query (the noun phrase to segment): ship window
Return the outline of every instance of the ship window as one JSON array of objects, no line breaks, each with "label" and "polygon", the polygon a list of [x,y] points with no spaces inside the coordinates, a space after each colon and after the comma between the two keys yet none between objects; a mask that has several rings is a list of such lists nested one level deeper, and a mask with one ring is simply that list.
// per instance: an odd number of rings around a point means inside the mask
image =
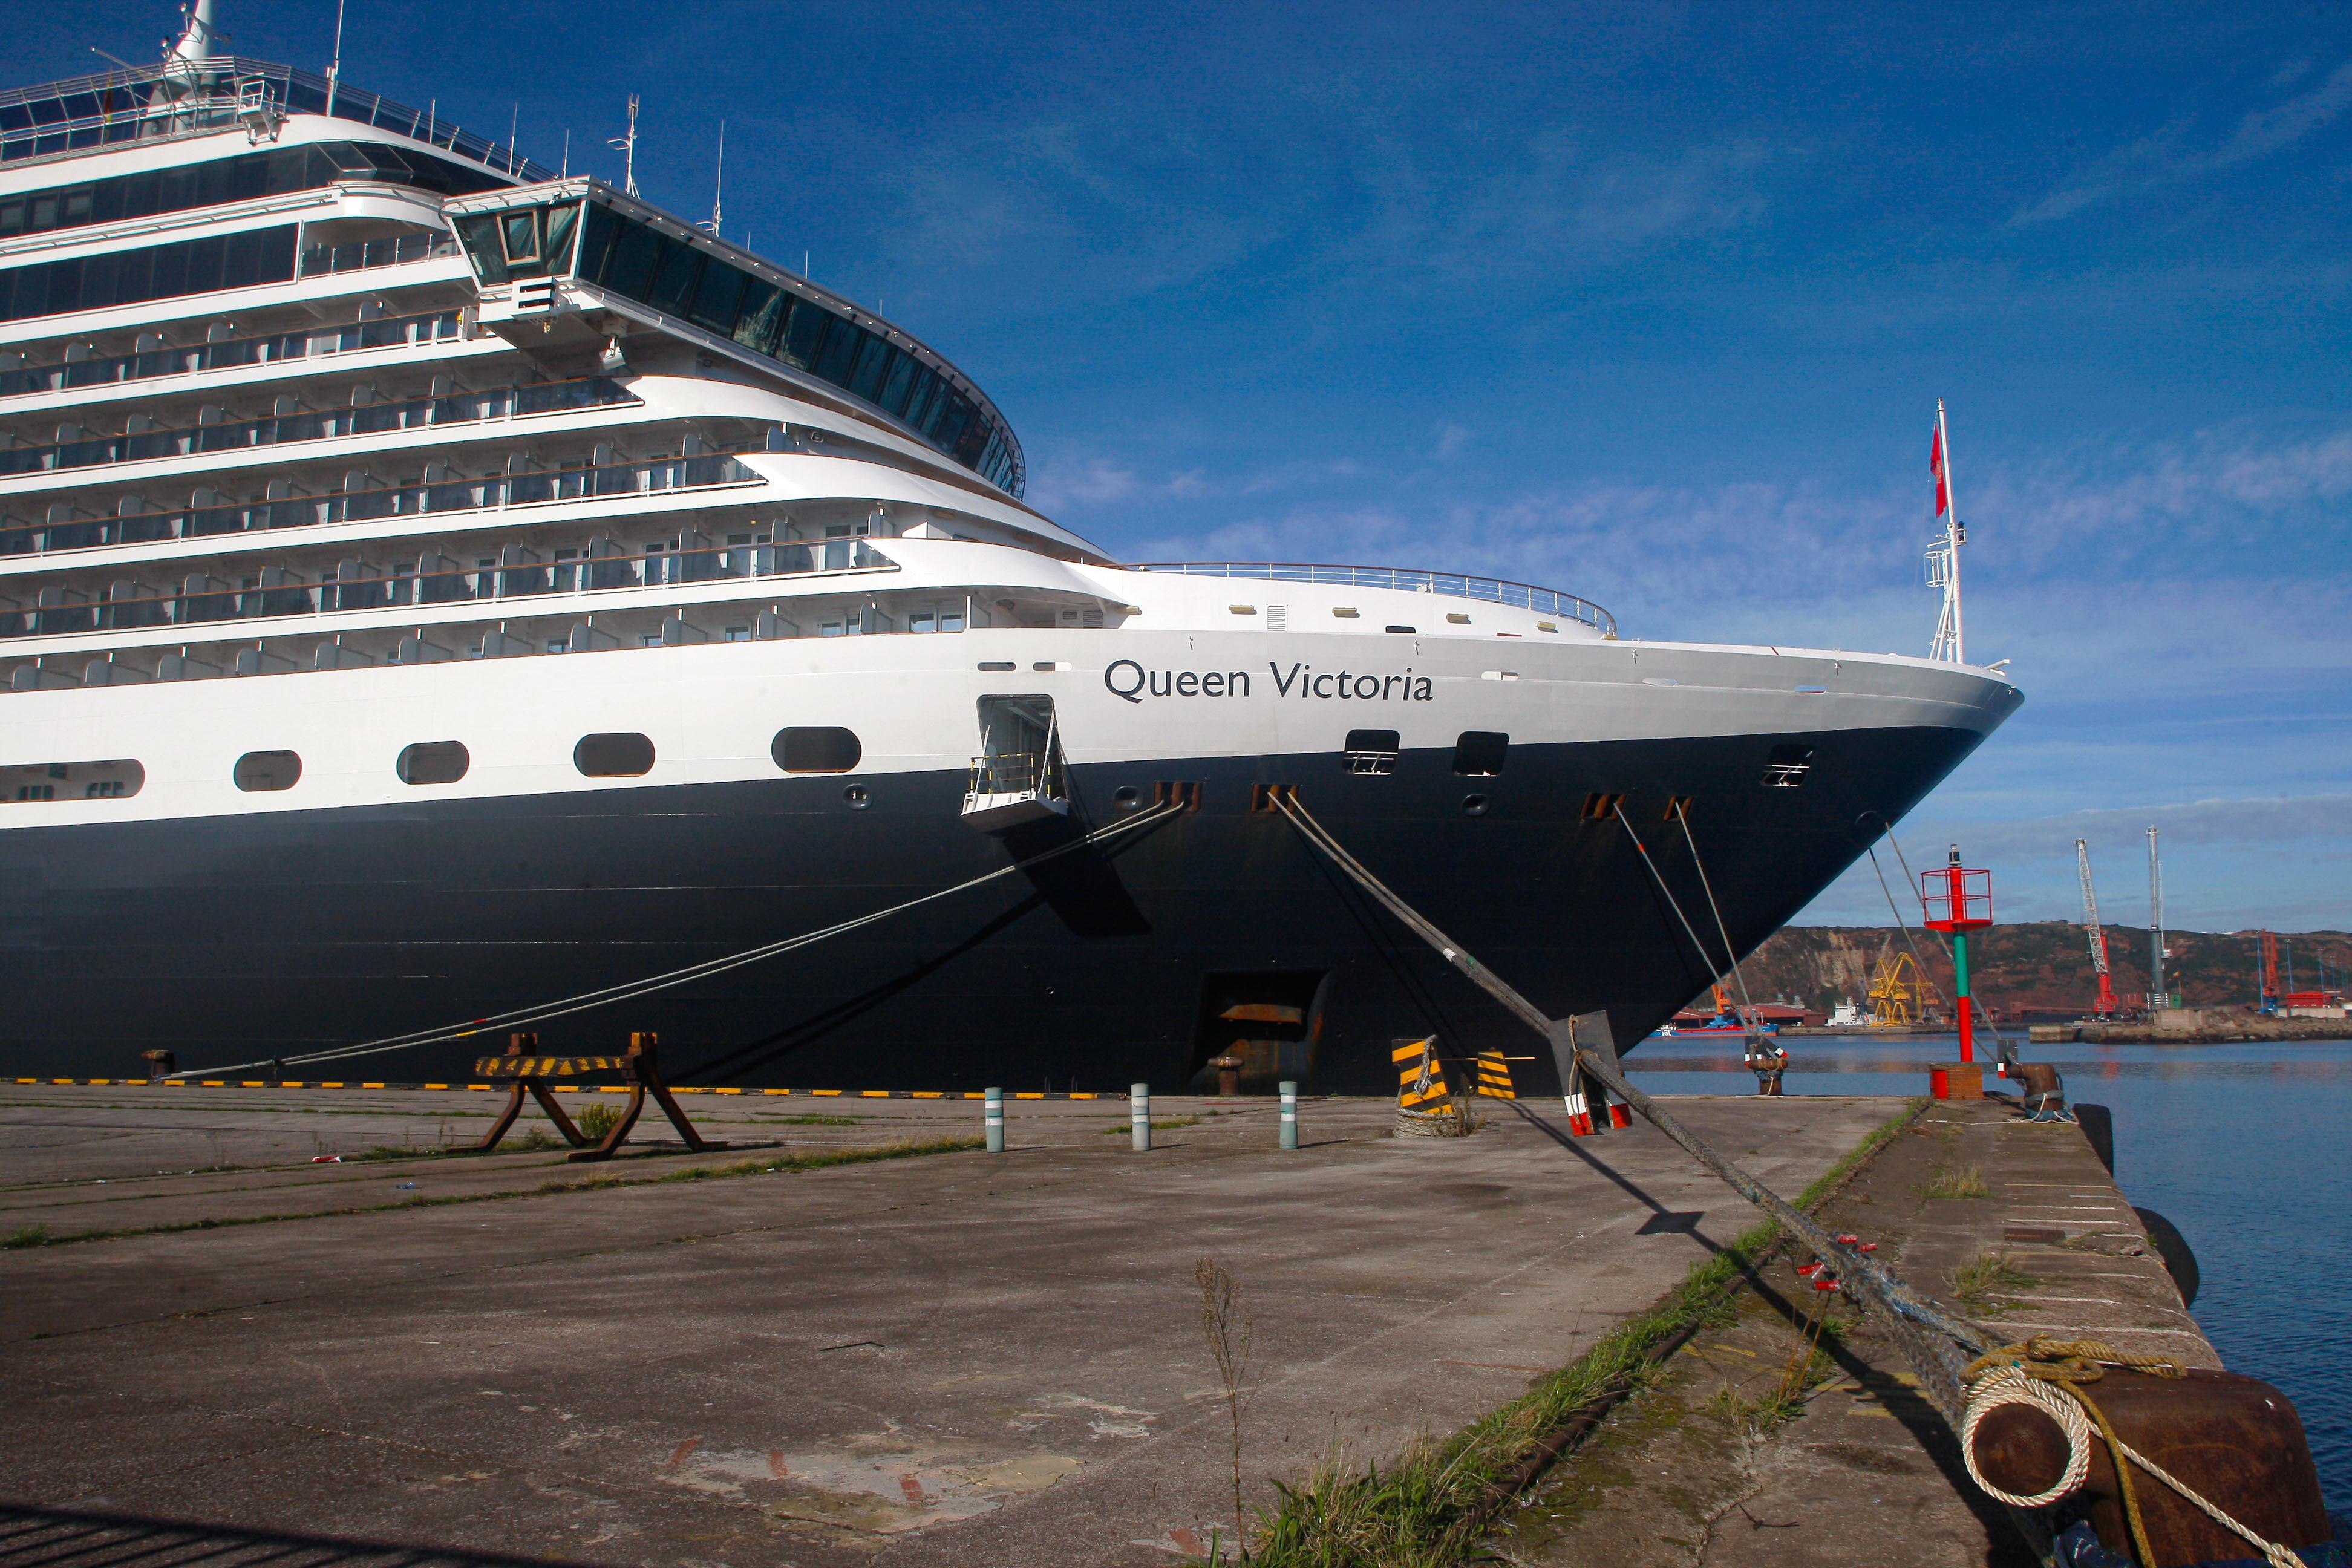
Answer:
[{"label": "ship window", "polygon": [[665,313],[684,316],[693,297],[705,258],[704,253],[688,245],[673,240],[667,243],[646,302]]},{"label": "ship window", "polygon": [[707,264],[690,311],[691,320],[723,337],[733,333],[742,298],[745,275],[733,267],[713,260]]},{"label": "ship window", "polygon": [[1458,736],[1454,756],[1453,772],[1459,776],[1494,776],[1501,772],[1509,744],[1507,733],[1486,731],[1465,731]]},{"label": "ship window", "polygon": [[831,726],[793,726],[779,731],[772,743],[772,757],[784,773],[840,773],[856,769],[862,757],[862,745],[855,733],[845,728]]},{"label": "ship window", "polygon": [[401,781],[411,785],[433,785],[456,783],[465,777],[470,763],[466,746],[456,742],[414,743],[401,751],[395,769]]},{"label": "ship window", "polygon": [[575,745],[573,761],[577,772],[587,777],[630,777],[646,775],[652,770],[656,758],[655,745],[646,735],[634,732],[608,732],[585,735]]},{"label": "ship window", "polygon": [[238,790],[249,793],[278,792],[291,789],[299,781],[303,768],[299,754],[290,750],[250,752],[239,757],[233,770],[233,782]]},{"label": "ship window", "polygon": [[667,242],[660,234],[640,224],[625,223],[609,268],[608,285],[616,291],[638,300],[646,300]]},{"label": "ship window", "polygon": [[1811,768],[1811,747],[1791,744],[1785,744],[1773,747],[1759,782],[1766,787],[1800,788]]},{"label": "ship window", "polygon": [[577,224],[580,208],[576,203],[548,209],[544,217],[545,232],[544,256],[549,272],[556,272],[565,268],[570,259],[569,254]]},{"label": "ship window", "polygon": [[479,281],[486,286],[507,282],[509,275],[502,252],[496,243],[498,220],[492,216],[463,216],[456,218],[456,226]]},{"label": "ship window", "polygon": [[1401,745],[1399,732],[1393,730],[1360,729],[1348,731],[1342,761],[1343,772],[1370,775],[1385,775],[1392,773],[1399,757]]},{"label": "ship window", "polygon": [[121,798],[138,795],[144,782],[143,765],[129,759],[110,761],[23,764],[0,768],[0,802],[31,804],[60,801]]},{"label": "ship window", "polygon": [[500,220],[500,237],[505,258],[510,267],[541,260],[541,239],[536,208],[502,214]]}]

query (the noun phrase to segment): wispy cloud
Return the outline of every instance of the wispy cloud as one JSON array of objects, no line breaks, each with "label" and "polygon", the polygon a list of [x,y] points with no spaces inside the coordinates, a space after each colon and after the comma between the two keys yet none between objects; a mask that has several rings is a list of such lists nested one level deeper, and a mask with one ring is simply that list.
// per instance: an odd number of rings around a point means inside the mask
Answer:
[{"label": "wispy cloud", "polygon": [[2196,148],[2192,122],[2179,119],[2147,136],[2121,146],[2074,173],[2063,184],[2011,215],[2010,226],[2022,227],[2063,217],[2108,198],[2159,184],[2216,174],[2279,152],[2332,121],[2352,104],[2352,61],[2346,62],[2316,87],[2277,104],[2247,112],[2220,142]]}]

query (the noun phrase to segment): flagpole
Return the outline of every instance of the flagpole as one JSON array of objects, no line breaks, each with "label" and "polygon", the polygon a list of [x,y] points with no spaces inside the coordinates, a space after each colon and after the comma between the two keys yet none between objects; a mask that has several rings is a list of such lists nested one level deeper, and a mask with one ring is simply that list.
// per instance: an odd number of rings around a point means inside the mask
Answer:
[{"label": "flagpole", "polygon": [[1947,544],[1948,558],[1948,597],[1952,626],[1952,661],[1965,664],[1962,617],[1960,549],[1961,542],[1956,488],[1952,481],[1948,431],[1945,401],[1938,398],[1937,426],[1944,469],[1940,477],[1947,506]]}]

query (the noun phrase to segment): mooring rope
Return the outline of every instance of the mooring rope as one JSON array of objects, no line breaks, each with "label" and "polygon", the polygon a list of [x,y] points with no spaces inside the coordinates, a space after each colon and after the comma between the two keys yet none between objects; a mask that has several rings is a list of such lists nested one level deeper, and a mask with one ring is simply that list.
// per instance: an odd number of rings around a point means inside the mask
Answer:
[{"label": "mooring rope", "polygon": [[[1836,1241],[1827,1230],[1684,1127],[1679,1121],[1593,1053],[1574,1046],[1571,1025],[1570,1042],[1578,1066],[1740,1194],[1803,1241],[1821,1258],[1835,1260],[1839,1278],[1864,1305],[1878,1309],[1906,1356],[1921,1374],[1923,1391],[1955,1428],[1962,1414],[1961,1357],[1952,1348],[1956,1344],[1977,1355],[1990,1348],[1990,1342],[1973,1327],[1919,1298],[1891,1273]],[[1447,962],[1549,1041],[1553,1021],[1469,954],[1353,858],[1292,795],[1276,795],[1276,803],[1307,843],[1340,866],[1400,921],[1440,952]],[[1909,1324],[1925,1325],[1941,1338],[1920,1335]]]},{"label": "mooring rope", "polygon": [[[2085,1387],[2103,1379],[2106,1366],[2118,1366],[2171,1379],[2185,1378],[2184,1369],[2166,1358],[2130,1354],[2095,1340],[2065,1340],[2036,1335],[1980,1355],[1962,1371],[1970,1393],[1959,1432],[1964,1464],[1972,1480],[1994,1499],[2019,1508],[2043,1508],[2073,1494],[2087,1479],[2092,1426],[2115,1457],[2118,1487],[2139,1563],[2156,1562],[2130,1471],[2135,1467],[2174,1490],[2213,1521],[2253,1546],[2273,1568],[2305,1568],[2302,1557],[2247,1527],[2122,1439]],[[2042,1410],[2059,1424],[2068,1444],[2068,1458],[2059,1479],[2042,1492],[2021,1496],[1996,1486],[1978,1469],[1973,1439],[1980,1421],[1997,1409],[2019,1404]]]},{"label": "mooring rope", "polygon": [[1731,972],[1739,988],[1742,1005],[1748,1010],[1746,1019],[1750,1039],[1759,1032],[1752,1000],[1744,980],[1744,974],[1707,876],[1690,826],[1685,801],[1678,797],[1675,802],[1675,811],[1692,855],[1694,866],[1730,963]]},{"label": "mooring rope", "polygon": [[415,1031],[325,1050],[163,1075],[166,1079],[203,1078],[276,1066],[312,1065],[453,1041],[497,1030],[548,1021],[669,989],[821,942],[975,888],[1177,814],[1186,808],[1173,801],[1161,803],[1127,820],[950,887],[835,924],[664,973],[452,1026]]}]

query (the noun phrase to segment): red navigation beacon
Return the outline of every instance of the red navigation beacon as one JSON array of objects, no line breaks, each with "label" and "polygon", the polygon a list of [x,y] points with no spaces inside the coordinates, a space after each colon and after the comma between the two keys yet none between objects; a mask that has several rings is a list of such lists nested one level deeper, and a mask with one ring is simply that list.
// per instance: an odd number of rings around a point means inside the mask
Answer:
[{"label": "red navigation beacon", "polygon": [[1950,935],[1955,963],[1957,1022],[1961,1061],[1974,1062],[1972,1005],[1967,954],[1967,933],[1993,924],[1989,869],[1963,868],[1957,845],[1950,847],[1948,867],[1921,874],[1921,893],[1924,910],[1923,925]]}]

